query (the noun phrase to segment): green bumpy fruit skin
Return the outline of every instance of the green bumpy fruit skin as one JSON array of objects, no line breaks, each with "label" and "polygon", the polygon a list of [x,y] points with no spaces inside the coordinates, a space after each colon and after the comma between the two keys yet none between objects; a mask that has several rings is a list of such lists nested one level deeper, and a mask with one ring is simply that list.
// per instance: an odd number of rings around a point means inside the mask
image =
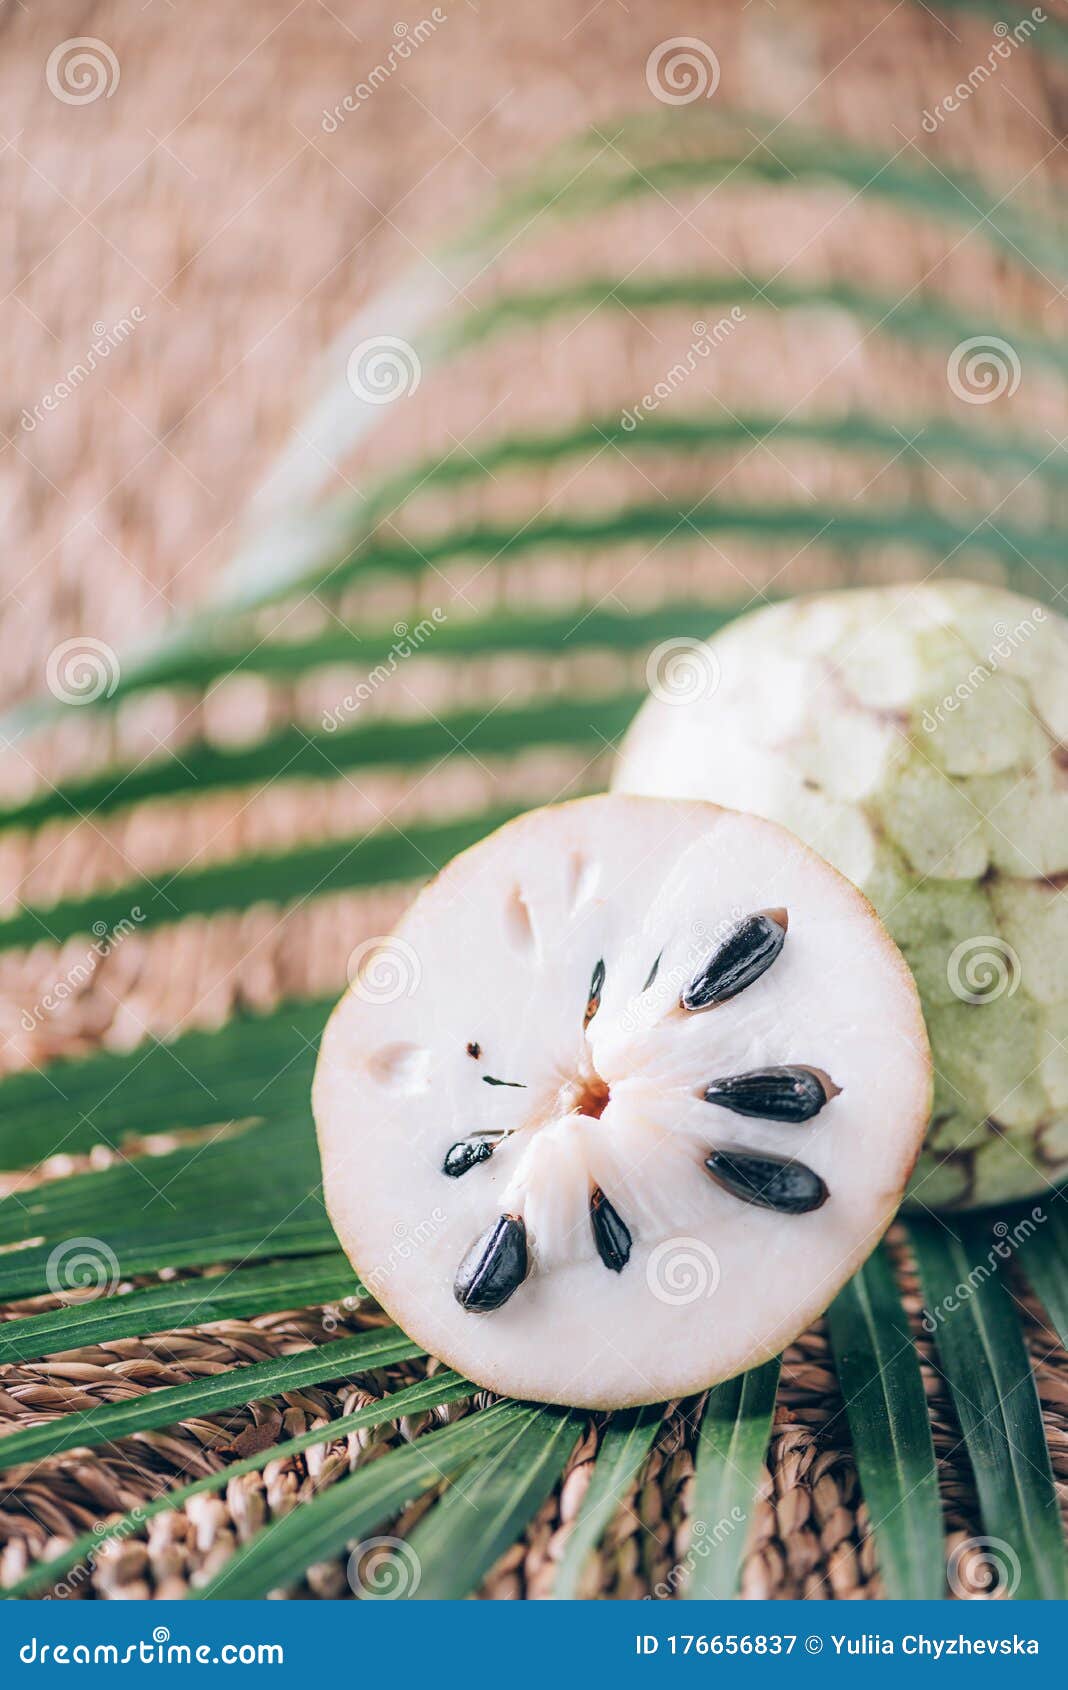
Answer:
[{"label": "green bumpy fruit skin", "polygon": [[622,749],[614,785],[618,790],[707,799],[774,819],[791,829],[855,882],[870,898],[916,975],[932,1044],[936,1088],[928,1139],[909,1190],[913,1200],[932,1208],[972,1207],[1040,1194],[1068,1176],[1068,621],[1051,609],[998,588],[967,582],[927,583],[892,588],[850,589],[775,604],[738,620],[713,639],[684,687],[654,686]]}]

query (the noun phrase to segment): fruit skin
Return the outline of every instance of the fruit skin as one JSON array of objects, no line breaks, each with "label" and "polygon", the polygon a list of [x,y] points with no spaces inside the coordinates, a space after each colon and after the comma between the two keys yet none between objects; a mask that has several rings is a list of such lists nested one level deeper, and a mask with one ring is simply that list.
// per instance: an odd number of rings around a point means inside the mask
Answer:
[{"label": "fruit skin", "polygon": [[907,959],[920,989],[934,1057],[935,1097],[927,1143],[909,1191],[913,1201],[937,1208],[971,1207],[1035,1195],[1068,1176],[1068,622],[1056,612],[1001,589],[966,581],[832,592],[770,606],[738,620],[708,643],[698,697],[649,698],[623,743],[613,785],[620,791],[705,798],[776,819],[817,849],[869,896]]}]

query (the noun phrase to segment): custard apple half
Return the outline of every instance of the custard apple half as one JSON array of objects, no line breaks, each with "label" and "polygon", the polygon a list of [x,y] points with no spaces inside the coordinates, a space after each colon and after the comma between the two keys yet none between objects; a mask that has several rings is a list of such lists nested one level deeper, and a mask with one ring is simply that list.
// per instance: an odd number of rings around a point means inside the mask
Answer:
[{"label": "custard apple half", "polygon": [[527,813],[461,855],[424,889],[394,933],[365,955],[324,1034],[313,1091],[327,1205],[338,1236],[368,1290],[425,1349],[486,1389],[535,1400],[606,1409],[688,1395],[767,1360],[813,1320],[874,1248],[896,1211],[921,1146],[931,1101],[930,1056],[915,982],[871,906],[847,881],[783,828],[709,805],[602,795]]}]

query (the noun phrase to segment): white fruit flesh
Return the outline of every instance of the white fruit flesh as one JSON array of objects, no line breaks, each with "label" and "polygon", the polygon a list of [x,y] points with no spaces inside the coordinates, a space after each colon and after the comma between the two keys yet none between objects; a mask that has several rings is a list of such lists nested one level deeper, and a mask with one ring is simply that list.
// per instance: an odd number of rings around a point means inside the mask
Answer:
[{"label": "white fruit flesh", "polygon": [[[356,978],[326,1030],[313,1092],[328,1208],[341,1241],[365,1283],[412,1338],[480,1385],[517,1397],[597,1407],[656,1401],[696,1391],[772,1356],[825,1307],[889,1224],[919,1149],[929,1106],[930,1057],[914,984],[898,952],[858,891],[789,834],[771,823],[698,803],[603,796],[525,815],[456,860],[421,895],[382,951],[396,967]],[[742,1116],[703,1098],[711,1081],[780,1064],[820,1070],[840,1089],[809,1122],[791,1124]],[[787,937],[766,972],[734,997],[695,1013],[680,1008],[680,996],[742,917],[785,909]],[[824,1180],[827,1199],[809,1214],[785,1214],[747,1202],[712,1179],[704,1163],[716,1149],[794,1159]],[[524,1221],[530,1271],[508,1300],[488,1313],[461,1307],[453,1290],[459,1266],[473,1243],[504,1214]],[[598,1189],[630,1232],[630,1257],[618,1272],[601,1259],[589,1211]],[[450,1146],[486,1134],[494,1153],[455,1179],[442,1171]],[[603,961],[600,1001],[586,1001]]]},{"label": "white fruit flesh", "polygon": [[911,1189],[926,1207],[978,1206],[1045,1192],[1068,1174],[1068,621],[1054,611],[1000,589],[967,582],[927,582],[892,588],[848,590],[792,600],[742,617],[710,642],[694,668],[695,687],[648,700],[624,742],[613,784],[619,791],[708,799],[769,817],[794,831],[856,883],[878,909],[918,981],[933,1051],[936,1080],[930,1134]]}]

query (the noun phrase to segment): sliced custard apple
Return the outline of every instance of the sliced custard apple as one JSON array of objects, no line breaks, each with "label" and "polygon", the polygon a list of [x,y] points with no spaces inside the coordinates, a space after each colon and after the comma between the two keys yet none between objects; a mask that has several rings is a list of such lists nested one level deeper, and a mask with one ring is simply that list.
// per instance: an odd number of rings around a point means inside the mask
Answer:
[{"label": "sliced custard apple", "polygon": [[641,710],[622,748],[614,783],[618,791],[711,799],[775,819],[795,831],[867,893],[909,962],[921,991],[934,1056],[935,1094],[929,1143],[912,1185],[914,1200],[932,1207],[972,1206],[1031,1196],[1068,1177],[1068,1110],[1064,1082],[1068,1019],[1068,622],[1053,610],[997,588],[964,582],[926,583],[895,588],[847,590],[770,606],[737,621],[707,643],[701,683],[686,696],[653,696]]},{"label": "sliced custard apple", "polygon": [[364,1283],[411,1337],[479,1385],[520,1398],[606,1408],[692,1393],[771,1357],[823,1310],[889,1225],[919,1151],[930,1107],[930,1056],[915,984],[898,951],[862,894],[780,826],[702,803],[601,796],[529,813],[462,855],[425,889],[380,952],[388,966],[359,971],[325,1031],[313,1094],[332,1223]]}]

